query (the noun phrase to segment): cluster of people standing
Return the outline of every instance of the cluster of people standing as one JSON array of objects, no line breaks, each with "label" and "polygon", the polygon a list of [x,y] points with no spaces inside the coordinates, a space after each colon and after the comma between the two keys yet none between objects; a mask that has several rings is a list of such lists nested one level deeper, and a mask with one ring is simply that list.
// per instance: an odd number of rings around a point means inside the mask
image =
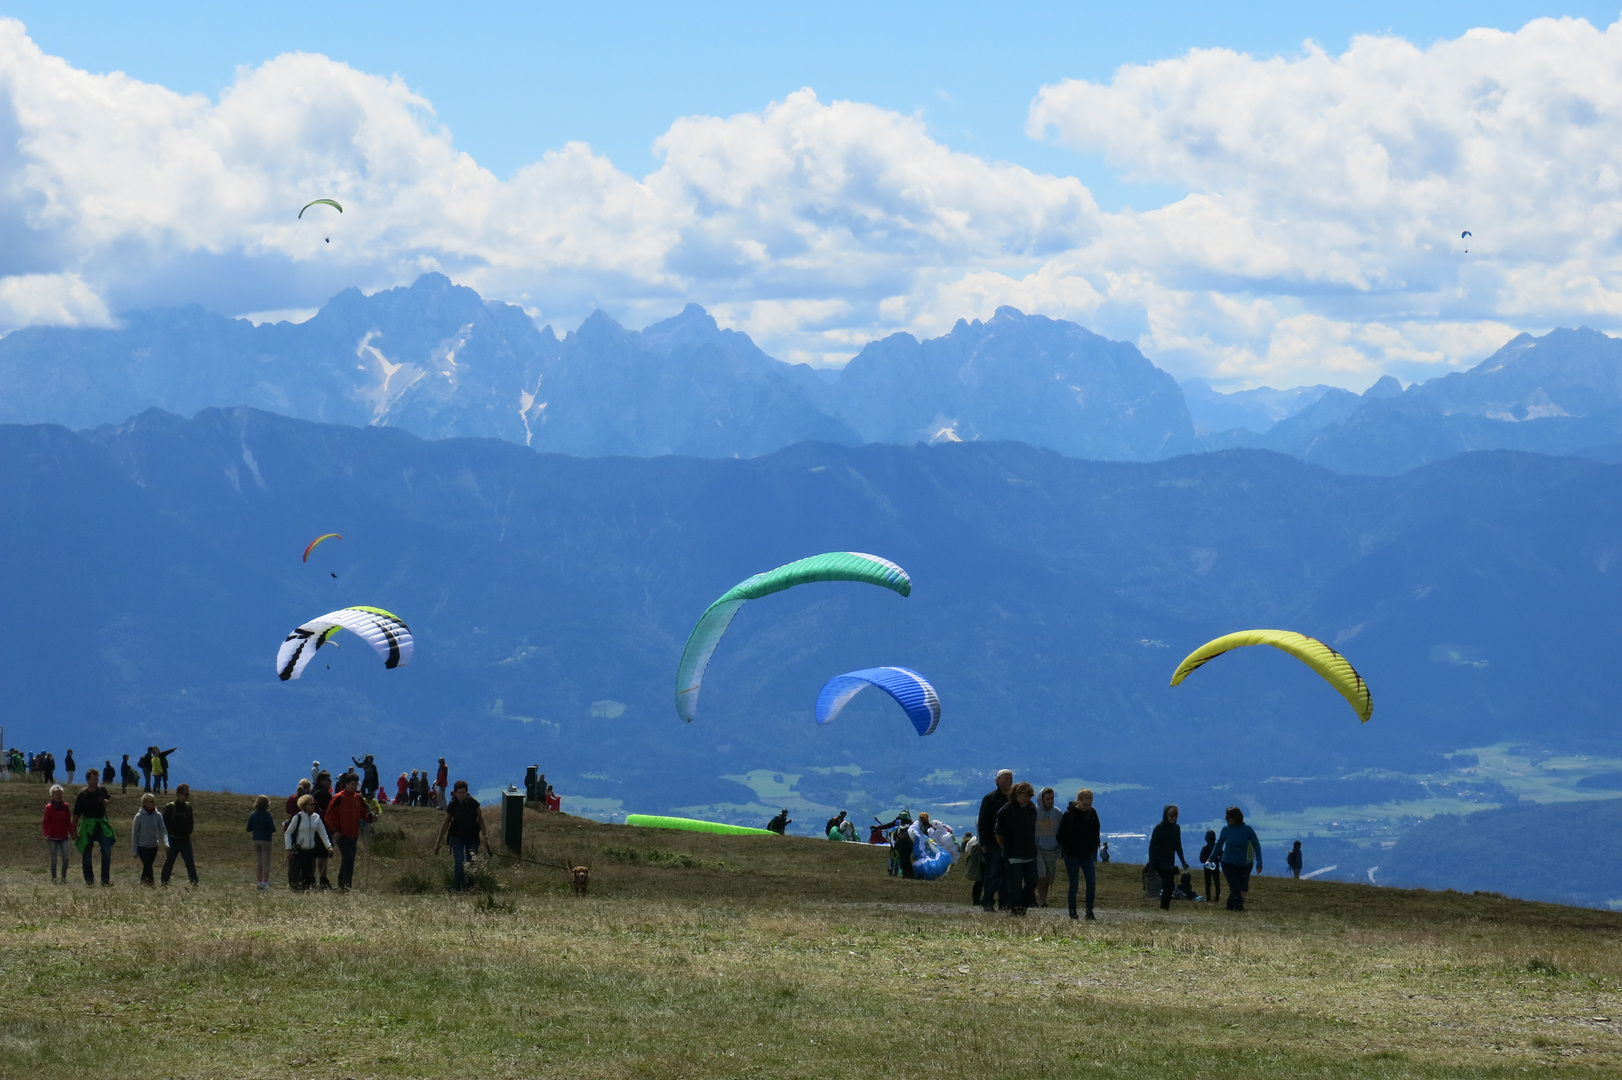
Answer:
[{"label": "cluster of people standing", "polygon": [[[1101,846],[1101,826],[1092,791],[1082,788],[1062,811],[1055,806],[1055,790],[1044,787],[1039,794],[1028,782],[1015,783],[1011,770],[999,771],[994,789],[982,798],[977,821],[978,836],[965,834],[965,865],[975,882],[971,899],[988,913],[1000,909],[1019,917],[1032,907],[1045,907],[1061,859],[1069,876],[1068,905],[1070,918],[1095,919],[1096,867]],[[1244,911],[1252,872],[1262,873],[1261,843],[1253,828],[1245,823],[1241,808],[1228,807],[1222,832],[1208,831],[1199,859],[1206,870],[1207,899],[1219,900],[1222,878],[1228,885],[1227,910]],[[1159,879],[1161,907],[1168,910],[1178,886],[1178,862],[1187,872],[1176,805],[1167,805],[1150,838],[1146,876]],[[1299,843],[1290,865],[1299,876]],[[1084,882],[1082,913],[1078,913],[1078,892]]]},{"label": "cluster of people standing", "polygon": [[[295,890],[330,889],[329,862],[335,852],[339,860],[336,888],[342,892],[352,888],[358,844],[389,800],[381,788],[374,756],[359,757],[336,781],[317,761],[286,802],[284,820],[277,822],[268,796],[259,796],[245,826],[255,849],[257,888],[270,888],[274,847],[279,839],[286,856],[289,885]],[[73,851],[77,852],[86,886],[96,885],[96,854],[100,854],[100,885],[112,886],[112,853],[118,838],[109,811],[114,798],[111,785],[118,775],[111,767],[86,769],[83,788],[69,801],[64,786],[54,782],[54,760],[47,752],[29,756],[30,766],[52,781],[40,828],[48,850],[52,883],[67,883]],[[195,820],[189,785],[176,784],[172,800],[159,808],[157,795],[168,790],[168,751],[152,746],[140,759],[140,773],[130,778],[131,766],[125,756],[125,785],[141,783],[145,790],[130,826],[130,841],[140,865],[142,885],[169,884],[177,862],[184,866],[191,885],[200,883],[192,845]],[[402,775],[398,805],[439,806],[446,810],[438,844],[451,843],[458,887],[466,887],[466,865],[484,840],[484,824],[478,803],[460,780],[447,799],[448,766],[440,757],[437,781],[430,784],[427,769],[413,774],[420,777],[414,800],[406,789],[409,777]],[[64,759],[71,785],[75,762],[71,748]]]},{"label": "cluster of people standing", "polygon": [[[145,792],[168,793],[169,756],[178,751],[177,746],[164,751],[156,746],[149,746],[133,766],[125,753],[118,768],[107,758],[102,767],[91,766],[85,770],[86,783],[94,773],[99,784],[110,788],[114,782],[120,783],[122,792],[127,792],[130,786],[137,785]],[[26,755],[27,775],[48,785],[56,784],[57,760],[51,751],[41,751]],[[73,748],[68,748],[62,762],[66,785],[73,785],[78,770]],[[14,749],[9,752],[13,760],[13,769],[19,769],[23,753]]]},{"label": "cluster of people standing", "polygon": [[[95,855],[100,853],[100,885],[110,888],[112,853],[117,837],[108,813],[113,797],[110,787],[102,781],[102,770],[87,770],[84,787],[69,805],[62,785],[52,783],[40,826],[49,852],[52,883],[66,884],[70,870],[70,845],[79,852],[83,878],[88,888],[96,886]],[[154,868],[160,849],[168,849],[161,871],[161,883],[169,884],[177,860],[183,862],[191,885],[199,884],[192,848],[194,819],[189,787],[182,783],[174,789],[174,799],[159,810],[155,793],[145,792],[131,825],[131,842],[142,865],[141,882],[146,885],[154,885]]]}]

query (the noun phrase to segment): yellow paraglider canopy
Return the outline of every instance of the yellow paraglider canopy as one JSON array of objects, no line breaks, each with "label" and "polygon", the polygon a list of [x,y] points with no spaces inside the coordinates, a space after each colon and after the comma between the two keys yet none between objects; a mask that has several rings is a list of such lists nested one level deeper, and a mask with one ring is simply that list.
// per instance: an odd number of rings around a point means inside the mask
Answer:
[{"label": "yellow paraglider canopy", "polygon": [[1268,629],[1256,629],[1227,634],[1203,645],[1187,656],[1176,669],[1169,685],[1176,687],[1193,671],[1225,652],[1249,645],[1269,645],[1293,656],[1311,668],[1339,692],[1356,711],[1362,722],[1368,722],[1372,713],[1372,700],[1367,685],[1359,674],[1343,656],[1320,640],[1291,631]]}]

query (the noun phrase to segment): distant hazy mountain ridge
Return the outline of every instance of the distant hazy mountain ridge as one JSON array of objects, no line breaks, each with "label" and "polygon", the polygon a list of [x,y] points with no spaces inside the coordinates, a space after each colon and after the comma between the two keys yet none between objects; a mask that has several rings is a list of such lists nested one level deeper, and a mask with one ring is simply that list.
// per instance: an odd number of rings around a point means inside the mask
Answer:
[{"label": "distant hazy mountain ridge", "polygon": [[1519,336],[1477,367],[1404,389],[1389,375],[1360,395],[1324,386],[1218,392],[1199,379],[1179,385],[1131,344],[1108,340],[1079,326],[1003,307],[989,321],[961,321],[942,337],[924,340],[900,333],[869,344],[840,372],[781,363],[695,305],[638,332],[599,312],[561,339],[516,307],[487,300],[435,273],[412,285],[367,296],[347,289],[305,323],[254,326],[191,307],[131,313],[117,330],[34,328],[0,337],[0,422],[53,422],[76,428],[119,422],[152,406],[186,416],[204,408],[242,404],[304,419],[399,428],[428,438],[485,437],[576,455],[752,457],[803,441],[900,443],[1010,439],[1092,460],[1151,461],[1190,452],[1248,446],[1272,449],[1343,472],[1391,474],[1472,449],[1512,449],[1622,459],[1622,342],[1586,328]]}]

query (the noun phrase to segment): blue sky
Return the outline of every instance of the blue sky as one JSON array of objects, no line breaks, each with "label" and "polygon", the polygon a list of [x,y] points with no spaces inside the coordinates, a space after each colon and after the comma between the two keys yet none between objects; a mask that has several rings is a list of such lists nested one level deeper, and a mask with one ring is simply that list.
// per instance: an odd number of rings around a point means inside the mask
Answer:
[{"label": "blue sky", "polygon": [[42,48],[92,72],[120,71],[180,91],[219,95],[238,69],[289,51],[315,51],[368,72],[399,75],[428,99],[461,148],[502,177],[572,139],[587,142],[625,171],[640,175],[656,167],[651,145],[676,116],[741,114],[807,85],[823,99],[851,99],[925,117],[933,136],[955,149],[1082,178],[1104,209],[1156,206],[1184,193],[1172,186],[1122,184],[1098,157],[1028,138],[1023,128],[1032,97],[1041,86],[1067,77],[1106,81],[1121,64],[1154,62],[1199,47],[1225,47],[1260,56],[1295,55],[1309,38],[1338,53],[1357,34],[1392,33],[1422,45],[1481,25],[1514,30],[1535,17],[1572,14],[1602,26],[1617,19],[1622,3],[1403,3],[1376,0],[1354,4],[1246,3],[1030,3],[618,4],[386,3],[166,4],[10,2],[0,8],[23,21]]},{"label": "blue sky", "polygon": [[[23,4],[0,15],[0,127],[18,150],[0,158],[0,330],[40,324],[108,325],[132,308],[196,302],[226,314],[300,319],[341,288],[386,289],[434,269],[567,331],[596,308],[636,327],[698,302],[781,358],[837,366],[875,337],[901,330],[927,337],[1008,304],[1130,341],[1177,376],[1204,375],[1227,387],[1327,382],[1360,390],[1388,372],[1410,382],[1473,364],[1517,333],[1575,324],[1622,332],[1622,28],[1617,7],[1522,4],[1020,4],[383,5]],[[296,222],[295,207],[318,195],[341,197],[348,212],[328,223]]]}]

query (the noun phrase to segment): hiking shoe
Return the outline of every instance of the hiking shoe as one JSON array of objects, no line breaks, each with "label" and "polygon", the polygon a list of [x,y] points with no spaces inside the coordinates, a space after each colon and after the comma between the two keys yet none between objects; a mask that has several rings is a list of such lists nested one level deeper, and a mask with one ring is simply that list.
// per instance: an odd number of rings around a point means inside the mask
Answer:
[{"label": "hiking shoe", "polygon": [[1089,910],[1085,913],[1085,921],[1096,921],[1093,911]]}]

